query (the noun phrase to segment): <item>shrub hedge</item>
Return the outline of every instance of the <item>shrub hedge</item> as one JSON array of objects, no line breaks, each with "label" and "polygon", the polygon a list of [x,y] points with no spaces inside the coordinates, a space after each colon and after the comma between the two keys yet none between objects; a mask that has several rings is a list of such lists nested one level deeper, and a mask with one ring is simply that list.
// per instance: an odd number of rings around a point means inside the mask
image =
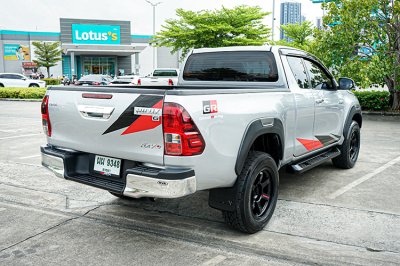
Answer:
[{"label": "shrub hedge", "polygon": [[0,98],[4,98],[23,99],[42,99],[44,96],[46,92],[46,88],[0,88]]},{"label": "shrub hedge", "polygon": [[[354,93],[358,98],[363,110],[384,111],[389,109],[389,92],[385,91],[354,91]],[[7,98],[30,99],[40,99],[44,97],[47,88],[0,88],[0,98]]]},{"label": "shrub hedge", "polygon": [[363,110],[380,111],[384,111],[389,109],[389,96],[390,96],[389,92],[385,91],[354,91],[354,93],[358,99]]},{"label": "shrub hedge", "polygon": [[59,85],[61,84],[61,80],[60,79],[52,78],[45,78],[41,80],[45,81],[47,86],[54,85]]}]

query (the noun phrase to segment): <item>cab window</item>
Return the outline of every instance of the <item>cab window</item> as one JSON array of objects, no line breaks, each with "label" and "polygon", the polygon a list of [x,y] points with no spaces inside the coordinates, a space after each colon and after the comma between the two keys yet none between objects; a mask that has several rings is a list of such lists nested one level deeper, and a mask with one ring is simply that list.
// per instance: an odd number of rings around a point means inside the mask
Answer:
[{"label": "cab window", "polygon": [[303,59],[298,57],[287,57],[288,62],[294,76],[299,87],[303,89],[308,89],[310,88],[306,70],[303,63]]},{"label": "cab window", "polygon": [[333,85],[332,78],[328,76],[325,72],[320,66],[313,62],[306,59],[303,59],[304,63],[307,69],[307,72],[309,76],[311,84],[312,89],[328,89],[333,87]]}]

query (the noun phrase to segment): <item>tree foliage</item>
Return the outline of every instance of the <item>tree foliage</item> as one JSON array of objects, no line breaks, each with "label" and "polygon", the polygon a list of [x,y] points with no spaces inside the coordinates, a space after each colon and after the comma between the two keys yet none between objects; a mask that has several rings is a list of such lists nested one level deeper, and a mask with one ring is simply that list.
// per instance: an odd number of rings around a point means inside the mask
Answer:
[{"label": "tree foliage", "polygon": [[62,60],[61,55],[60,43],[58,42],[32,42],[32,45],[36,48],[35,51],[36,60],[32,60],[41,67],[45,67],[47,70],[48,77],[50,77],[50,67],[56,66],[58,62]]},{"label": "tree foliage", "polygon": [[400,69],[400,24],[399,20],[400,10],[400,2],[393,0],[336,0],[333,2],[326,4],[327,14],[324,18],[324,24],[325,30],[316,30],[314,42],[310,46],[309,50],[323,60],[326,65],[341,75],[351,77],[364,87],[367,87],[374,83],[385,83],[388,87],[391,93],[391,105],[394,110],[400,108]]},{"label": "tree foliage", "polygon": [[313,27],[311,22],[309,21],[305,21],[300,24],[294,23],[296,24],[293,24],[281,25],[281,28],[284,32],[287,37],[291,39],[294,44],[299,46],[303,46],[307,44],[309,40],[313,33]]},{"label": "tree foliage", "polygon": [[261,7],[251,7],[242,5],[232,9],[224,8],[217,10],[205,10],[197,12],[177,9],[176,13],[179,18],[167,20],[161,31],[157,33],[152,42],[155,46],[163,46],[172,47],[174,52],[181,50],[184,57],[192,48],[235,46],[262,45],[267,42],[270,35],[270,29],[263,25],[262,19],[270,13],[262,12]]}]

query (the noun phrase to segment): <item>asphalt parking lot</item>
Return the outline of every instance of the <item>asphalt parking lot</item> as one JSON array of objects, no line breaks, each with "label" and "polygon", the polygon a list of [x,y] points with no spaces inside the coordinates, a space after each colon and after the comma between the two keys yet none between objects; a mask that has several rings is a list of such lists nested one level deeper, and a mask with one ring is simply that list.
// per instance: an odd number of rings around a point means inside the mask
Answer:
[{"label": "asphalt parking lot", "polygon": [[226,227],[219,212],[208,207],[207,192],[200,192],[184,198],[171,200],[158,199],[154,202],[146,200],[118,200],[106,191],[59,179],[40,166],[39,145],[46,143],[42,132],[38,102],[18,102],[0,101],[0,265],[111,265],[262,265],[312,264],[335,265],[351,264],[362,265],[400,265],[400,120],[386,121],[365,118],[362,130],[361,153],[356,167],[350,170],[339,170],[327,163],[302,175],[293,175],[282,172],[280,179],[280,196],[275,214],[265,230],[253,235],[244,235]]}]

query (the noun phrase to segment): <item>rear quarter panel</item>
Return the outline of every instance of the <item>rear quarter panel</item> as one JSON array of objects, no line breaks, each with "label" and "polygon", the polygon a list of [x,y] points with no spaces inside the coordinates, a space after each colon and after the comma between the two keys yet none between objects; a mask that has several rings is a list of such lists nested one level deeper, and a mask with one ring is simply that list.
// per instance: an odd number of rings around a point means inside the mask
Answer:
[{"label": "rear quarter panel", "polygon": [[[260,92],[254,93],[245,93],[245,92],[226,94],[180,95],[166,95],[165,102],[175,102],[180,104],[187,110],[199,129],[205,141],[206,145],[204,152],[200,155],[189,157],[164,156],[164,162],[166,166],[185,166],[193,168],[195,171],[197,182],[197,189],[202,190],[211,188],[232,186],[236,180],[235,165],[240,146],[248,126],[255,120],[268,117],[277,118],[282,121],[285,128],[285,142],[289,145],[288,149],[292,149],[292,141],[288,141],[292,138],[295,112],[294,111],[294,98],[290,92],[273,92],[266,90],[261,90]],[[204,114],[203,110],[204,104],[210,101],[214,101],[217,105],[217,113]]]}]

